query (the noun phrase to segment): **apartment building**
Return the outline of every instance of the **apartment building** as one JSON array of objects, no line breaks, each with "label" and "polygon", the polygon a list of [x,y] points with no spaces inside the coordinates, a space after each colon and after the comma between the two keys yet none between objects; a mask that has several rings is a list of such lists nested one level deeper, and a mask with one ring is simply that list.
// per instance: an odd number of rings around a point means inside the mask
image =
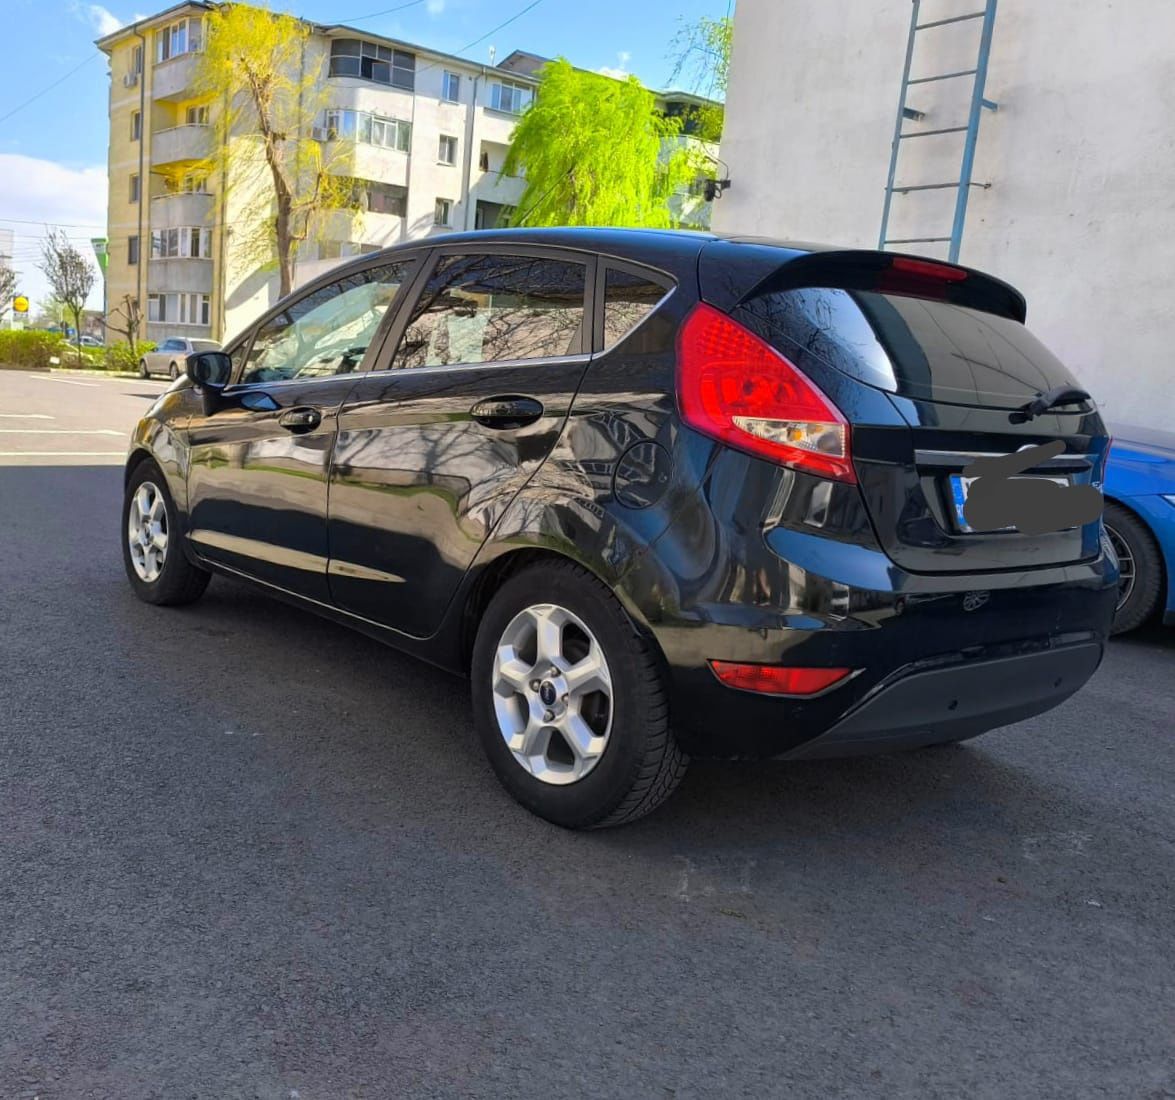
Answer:
[{"label": "apartment building", "polygon": [[[110,60],[110,104],[107,303],[118,328],[127,297],[140,303],[145,338],[156,341],[172,336],[227,338],[277,297],[277,277],[241,255],[241,213],[216,177],[204,171],[213,139],[209,103],[199,101],[193,82],[203,35],[203,18],[213,4],[189,0],[98,40]],[[319,67],[331,91],[330,106],[313,130],[315,139],[345,146],[333,163],[357,181],[364,210],[358,218],[338,217],[336,230],[300,249],[295,276],[299,284],[343,258],[432,234],[491,226],[522,197],[524,180],[499,177],[517,116],[531,103],[536,80],[345,27],[314,25],[305,65]]]}]

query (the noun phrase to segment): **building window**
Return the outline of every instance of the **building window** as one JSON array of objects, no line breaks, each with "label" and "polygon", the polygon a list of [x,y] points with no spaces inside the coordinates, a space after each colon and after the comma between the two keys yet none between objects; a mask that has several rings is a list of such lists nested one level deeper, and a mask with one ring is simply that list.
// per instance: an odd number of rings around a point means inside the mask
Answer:
[{"label": "building window", "polygon": [[371,144],[404,152],[409,151],[411,140],[411,123],[366,112],[343,109],[330,109],[325,112],[325,139],[332,141],[342,138]]},{"label": "building window", "polygon": [[495,110],[512,114],[520,114],[529,106],[533,96],[533,90],[527,86],[504,82],[491,84],[491,107]]},{"label": "building window", "polygon": [[447,227],[451,226],[452,212],[453,204],[452,200],[438,198],[435,205],[434,224],[439,227]]},{"label": "building window", "polygon": [[162,293],[148,295],[148,321],[169,323],[181,325],[197,325],[208,326],[211,322],[211,306],[210,295],[197,293]]},{"label": "building window", "polygon": [[412,53],[393,49],[383,45],[349,38],[334,40],[331,45],[329,72],[330,77],[352,77],[389,85],[407,91],[414,91],[416,59]]},{"label": "building window", "polygon": [[137,174],[132,174],[129,179],[129,203],[138,203],[140,200],[140,176]]},{"label": "building window", "polygon": [[143,72],[143,45],[137,44],[132,49],[130,73],[137,76]]},{"label": "building window", "polygon": [[180,227],[153,231],[152,236],[151,255],[153,259],[172,258],[194,258],[211,259],[212,252],[211,229],[203,227]]},{"label": "building window", "polygon": [[141,139],[141,130],[142,116],[140,110],[134,110],[131,115],[130,134],[131,141],[137,141]]},{"label": "building window", "polygon": [[382,213],[402,217],[406,216],[406,206],[407,192],[406,188],[395,185],[371,181],[365,181],[367,211],[375,213]]},{"label": "building window", "polygon": [[482,172],[490,172],[490,156],[489,151],[483,144],[479,158],[479,167]]},{"label": "building window", "polygon": [[180,180],[177,189],[179,193],[194,194],[208,194],[208,177],[206,173],[196,172],[191,172],[184,175]]},{"label": "building window", "polygon": [[443,99],[450,102],[459,102],[460,98],[460,75],[446,71],[443,73],[442,96]]},{"label": "building window", "polygon": [[438,159],[441,164],[450,165],[455,165],[457,160],[457,137],[442,135],[439,139]]},{"label": "building window", "polygon": [[189,125],[207,125],[209,120],[208,105],[202,105],[200,106],[189,106],[186,110],[186,123]]},{"label": "building window", "polygon": [[140,257],[140,238],[136,235],[128,237],[127,246],[127,261],[128,265],[134,265],[138,264]]},{"label": "building window", "polygon": [[183,19],[159,30],[155,33],[156,51],[156,63],[161,63],[170,59],[187,53],[199,51],[202,47],[202,20],[197,17],[187,19]]}]

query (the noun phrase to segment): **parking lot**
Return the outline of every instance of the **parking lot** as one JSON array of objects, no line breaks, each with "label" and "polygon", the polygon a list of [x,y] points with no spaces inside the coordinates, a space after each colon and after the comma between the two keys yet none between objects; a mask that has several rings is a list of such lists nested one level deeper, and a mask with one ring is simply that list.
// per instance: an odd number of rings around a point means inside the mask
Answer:
[{"label": "parking lot", "polygon": [[130,426],[164,387],[162,382],[0,372],[0,1097],[766,1096],[1175,1097],[1175,629],[1118,640],[1091,685],[1057,711],[963,746],[870,760],[748,766],[698,764],[663,810],[625,830],[565,833],[527,814],[499,788],[471,735],[465,684],[365,639],[218,578],[193,608],[161,610],[137,602],[125,582],[118,543],[122,459]]}]

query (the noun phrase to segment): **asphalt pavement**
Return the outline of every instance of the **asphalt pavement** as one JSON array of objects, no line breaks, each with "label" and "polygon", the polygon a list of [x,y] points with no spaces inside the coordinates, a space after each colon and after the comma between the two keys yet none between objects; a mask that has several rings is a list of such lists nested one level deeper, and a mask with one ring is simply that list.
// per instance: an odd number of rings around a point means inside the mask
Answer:
[{"label": "asphalt pavement", "polygon": [[1057,711],[959,747],[870,760],[768,765],[696,765],[675,797],[653,816],[623,830],[573,835],[528,815],[498,787],[472,736],[465,684],[373,642],[218,578],[195,607],[158,610],[135,601],[123,575],[118,543],[122,453],[131,424],[163,387],[159,382],[0,373],[0,709],[0,1097],[922,1097],[1175,1097],[1175,631],[1156,630],[1115,644],[1092,684]]}]

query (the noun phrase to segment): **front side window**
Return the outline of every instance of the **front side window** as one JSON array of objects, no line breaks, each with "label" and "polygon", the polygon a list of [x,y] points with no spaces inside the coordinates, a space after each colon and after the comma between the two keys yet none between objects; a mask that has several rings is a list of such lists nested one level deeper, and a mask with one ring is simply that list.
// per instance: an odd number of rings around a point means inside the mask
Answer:
[{"label": "front side window", "polygon": [[410,264],[403,262],[373,268],[347,276],[295,301],[262,325],[255,336],[240,382],[247,383],[310,379],[351,372],[358,368],[389,307],[409,271]]},{"label": "front side window", "polygon": [[610,269],[607,273],[605,286],[604,337],[604,348],[609,348],[616,344],[649,315],[672,287],[670,281],[652,275],[640,274],[618,269]]},{"label": "front side window", "polygon": [[422,293],[393,361],[393,369],[418,368],[560,357],[578,353],[584,317],[585,266],[580,263],[535,257],[490,255],[449,257],[440,263]]}]

